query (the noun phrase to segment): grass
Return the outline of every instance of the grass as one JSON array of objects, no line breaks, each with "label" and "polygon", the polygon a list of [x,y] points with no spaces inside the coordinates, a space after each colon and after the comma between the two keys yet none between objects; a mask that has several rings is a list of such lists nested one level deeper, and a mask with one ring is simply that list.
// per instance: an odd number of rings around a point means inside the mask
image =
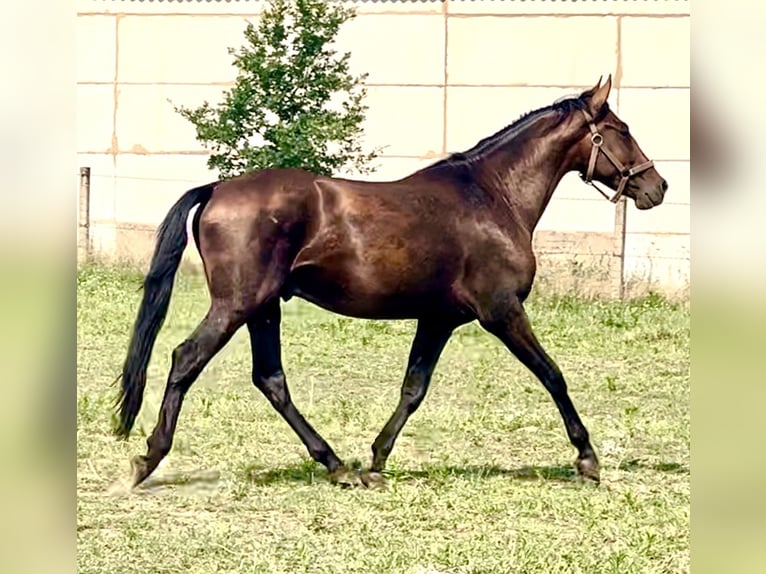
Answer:
[{"label": "grass", "polygon": [[[665,573],[689,571],[689,307],[653,296],[625,303],[534,295],[527,306],[538,337],[563,370],[574,402],[591,434],[602,464],[601,486],[579,484],[571,467],[576,453],[569,444],[557,410],[541,384],[494,339],[472,324],[457,331],[445,350],[426,400],[404,429],[389,460],[388,487],[382,490],[345,490],[328,483],[324,469],[311,461],[299,440],[251,384],[249,346],[244,329],[210,364],[187,396],[172,452],[143,488],[129,492],[129,457],[145,451],[145,439],[155,423],[173,348],[189,334],[208,307],[203,278],[180,274],[167,320],[155,348],[144,403],[133,436],[125,443],[110,435],[111,403],[139,299],[140,273],[124,269],[89,266],[78,274],[78,571],[82,573],[412,573]],[[331,315],[296,299],[283,306],[283,357],[294,402],[340,456],[357,465],[369,465],[369,446],[395,406],[415,322],[371,322]]]}]

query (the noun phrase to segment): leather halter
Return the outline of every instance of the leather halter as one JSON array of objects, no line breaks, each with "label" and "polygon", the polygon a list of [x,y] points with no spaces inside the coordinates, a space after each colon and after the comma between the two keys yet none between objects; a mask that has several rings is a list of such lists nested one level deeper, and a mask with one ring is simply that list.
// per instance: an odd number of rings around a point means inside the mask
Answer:
[{"label": "leather halter", "polygon": [[[581,110],[587,120],[591,135],[592,147],[588,165],[587,172],[584,176],[580,174],[584,182],[592,186],[607,199],[612,203],[616,203],[621,197],[628,181],[631,177],[643,172],[654,166],[652,159],[639,165],[627,168],[603,145],[604,141],[603,137],[599,132],[595,124],[593,117],[585,110]],[[609,198],[609,195],[596,185],[592,178],[599,152],[600,150],[614,166],[621,175],[621,179],[617,189],[613,197]]]}]

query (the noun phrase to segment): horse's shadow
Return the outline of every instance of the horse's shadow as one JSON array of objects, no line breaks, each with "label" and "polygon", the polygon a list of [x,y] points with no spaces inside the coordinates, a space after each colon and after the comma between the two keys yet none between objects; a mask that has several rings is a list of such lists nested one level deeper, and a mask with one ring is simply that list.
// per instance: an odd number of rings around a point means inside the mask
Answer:
[{"label": "horse's shadow", "polygon": [[642,471],[648,470],[673,474],[689,474],[689,467],[676,462],[671,462],[647,463],[638,459],[633,459],[631,460],[621,462],[618,466],[619,470],[631,472]]},{"label": "horse's shadow", "polygon": [[[455,478],[469,481],[497,477],[504,477],[512,480],[569,483],[577,483],[580,479],[572,465],[534,466],[525,466],[514,468],[505,468],[495,465],[480,465],[458,466],[429,466],[419,470],[397,469],[388,469],[382,473],[387,479],[396,482],[432,481],[441,482]],[[322,467],[310,461],[286,467],[266,469],[253,465],[246,468],[243,473],[243,479],[260,486],[284,483],[302,483],[307,485],[328,480],[327,471]],[[636,459],[619,464],[618,469],[624,472],[653,471],[669,473],[689,473],[688,467],[675,462],[665,462],[650,464]]]},{"label": "horse's shadow", "polygon": [[147,493],[159,493],[171,487],[180,487],[181,489],[198,490],[202,491],[214,488],[218,485],[220,478],[220,472],[213,470],[195,470],[191,471],[168,471],[155,475],[149,476],[137,489],[138,492]]},{"label": "horse's shadow", "polygon": [[[497,466],[483,465],[485,466],[431,466],[419,470],[399,469],[388,469],[383,472],[384,477],[390,481],[399,482],[431,481],[442,482],[452,479],[475,480],[501,476],[523,481],[544,481],[573,482],[577,479],[573,466],[526,466],[518,468],[508,469]],[[264,486],[282,483],[294,483],[313,484],[319,481],[329,480],[324,468],[309,463],[273,469],[264,469],[252,466],[245,469],[243,478],[258,486]]]},{"label": "horse's shadow", "polygon": [[[473,481],[496,477],[504,477],[512,480],[567,483],[577,483],[579,479],[572,465],[536,466],[524,466],[516,468],[504,468],[496,465],[442,466],[435,465],[415,470],[391,468],[382,473],[389,480],[395,482],[443,482],[454,479]],[[247,466],[240,474],[242,479],[258,486],[295,483],[308,485],[329,481],[328,473],[323,467],[310,461],[279,468],[265,468],[254,465]],[[145,492],[160,491],[172,486],[196,489],[214,487],[220,479],[220,472],[199,470],[187,472],[169,472],[149,477],[139,488]],[[617,468],[624,472],[655,471],[676,474],[689,473],[688,467],[675,462],[648,463],[635,459],[620,463]],[[358,463],[353,465],[358,471],[361,465]]]}]

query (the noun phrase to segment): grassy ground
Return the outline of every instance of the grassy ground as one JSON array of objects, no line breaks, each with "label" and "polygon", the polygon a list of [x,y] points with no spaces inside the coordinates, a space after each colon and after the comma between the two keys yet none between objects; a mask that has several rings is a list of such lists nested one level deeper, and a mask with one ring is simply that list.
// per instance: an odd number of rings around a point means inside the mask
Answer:
[{"label": "grassy ground", "polygon": [[[119,443],[110,434],[111,402],[140,295],[140,274],[122,270],[91,268],[80,271],[78,289],[78,560],[80,573],[252,572],[285,573],[580,573],[689,572],[689,309],[654,297],[628,303],[587,302],[571,298],[532,298],[527,307],[539,338],[564,371],[572,398],[591,434],[602,464],[601,486],[578,484],[570,465],[575,456],[556,409],[542,385],[495,340],[472,324],[459,330],[447,346],[426,400],[404,429],[390,459],[388,488],[379,491],[345,490],[328,483],[324,469],[312,463],[298,439],[251,384],[249,347],[244,330],[215,358],[192,389],[182,411],[173,451],[143,488],[129,493],[129,457],[141,452],[156,419],[172,348],[186,337],[208,308],[203,279],[183,274],[178,280],[170,312],[155,349],[143,408],[131,440]],[[395,406],[415,323],[357,321],[326,313],[298,300],[284,306],[283,356],[293,398],[306,417],[346,461],[369,465],[369,446]]]}]

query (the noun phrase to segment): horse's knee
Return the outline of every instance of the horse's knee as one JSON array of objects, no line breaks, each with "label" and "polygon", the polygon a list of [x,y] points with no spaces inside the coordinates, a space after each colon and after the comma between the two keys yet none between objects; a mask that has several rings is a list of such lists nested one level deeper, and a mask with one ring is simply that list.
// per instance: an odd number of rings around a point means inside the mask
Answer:
[{"label": "horse's knee", "polygon": [[286,381],[284,373],[280,371],[269,376],[264,376],[255,371],[252,377],[253,383],[266,397],[274,407],[280,410],[284,409],[290,402],[290,396],[286,385]]},{"label": "horse's knee", "polygon": [[567,385],[562,373],[558,369],[553,369],[542,378],[543,386],[555,397],[567,395]]},{"label": "horse's knee", "polygon": [[408,373],[407,378],[401,392],[401,399],[407,410],[410,414],[417,409],[425,397],[427,391],[428,379],[428,375],[421,371],[415,370]]}]

